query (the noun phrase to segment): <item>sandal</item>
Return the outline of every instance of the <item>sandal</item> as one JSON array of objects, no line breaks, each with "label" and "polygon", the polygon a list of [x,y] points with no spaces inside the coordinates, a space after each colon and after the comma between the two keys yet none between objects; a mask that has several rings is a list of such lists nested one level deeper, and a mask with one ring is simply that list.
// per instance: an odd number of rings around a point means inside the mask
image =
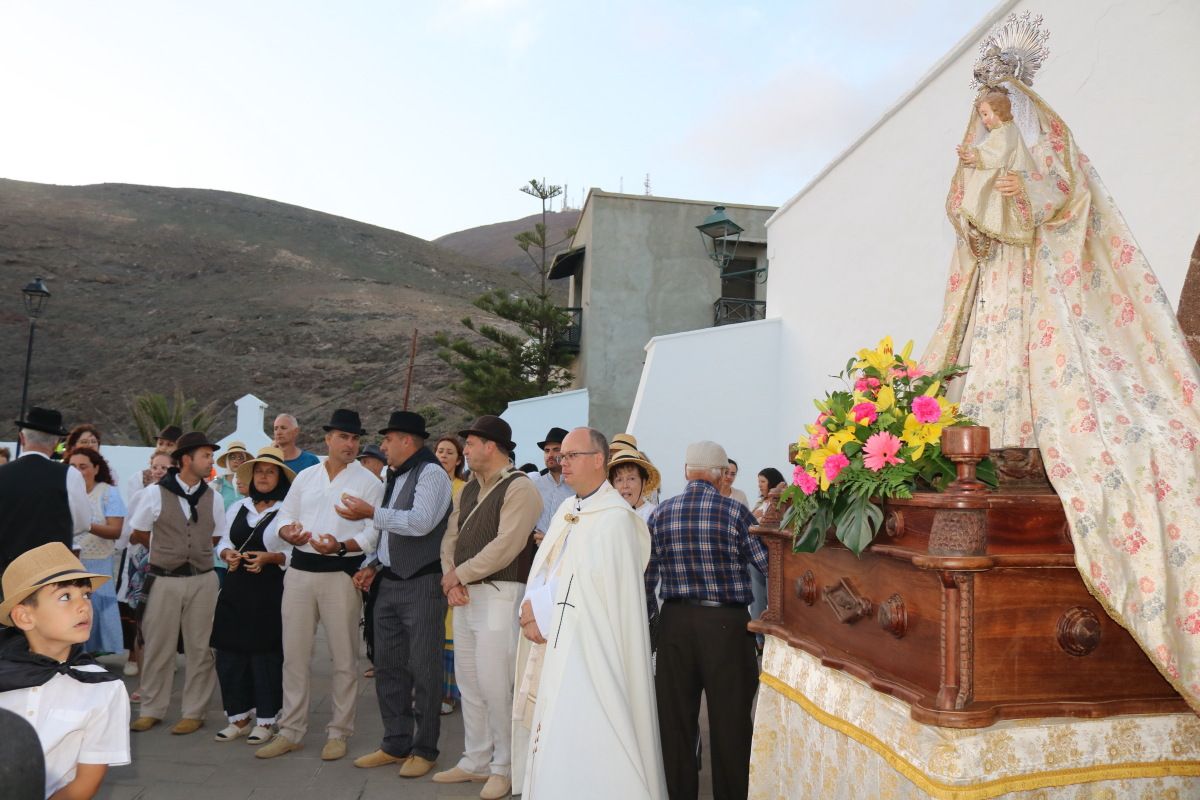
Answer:
[{"label": "sandal", "polygon": [[270,740],[272,736],[272,729],[268,726],[256,725],[250,733],[247,739],[247,743],[251,745],[263,744]]},{"label": "sandal", "polygon": [[220,742],[226,742],[233,741],[244,736],[251,731],[251,727],[248,723],[243,726],[239,726],[235,723],[231,723],[214,736],[214,740]]}]

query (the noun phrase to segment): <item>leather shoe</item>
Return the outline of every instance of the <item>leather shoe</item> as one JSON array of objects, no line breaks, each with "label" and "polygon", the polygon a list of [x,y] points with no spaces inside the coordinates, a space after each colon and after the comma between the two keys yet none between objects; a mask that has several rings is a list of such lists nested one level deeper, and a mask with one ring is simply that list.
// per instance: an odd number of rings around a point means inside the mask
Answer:
[{"label": "leather shoe", "polygon": [[435,762],[416,755],[412,755],[401,766],[398,773],[399,777],[406,778],[417,778],[422,777],[431,771],[435,765]]},{"label": "leather shoe", "polygon": [[161,719],[157,718],[142,716],[132,722],[129,729],[134,732],[144,732],[149,730],[160,723]]},{"label": "leather shoe", "polygon": [[486,784],[479,794],[481,800],[500,800],[511,795],[511,782],[510,778],[500,775],[492,774],[488,779]]},{"label": "leather shoe", "polygon": [[256,750],[255,757],[261,759],[269,759],[284,755],[290,752],[302,749],[303,744],[299,742],[295,742],[280,734],[274,737],[270,742]]},{"label": "leather shoe", "polygon": [[395,757],[381,750],[377,750],[369,754],[358,757],[353,762],[354,766],[360,768],[371,768],[404,762],[405,758]]},{"label": "leather shoe", "polygon": [[344,739],[336,738],[329,738],[325,744],[321,752],[321,759],[325,761],[331,761],[341,759],[346,755],[347,749],[346,743]]},{"label": "leather shoe", "polygon": [[184,718],[180,720],[171,728],[170,733],[174,735],[185,735],[193,733],[199,730],[203,725],[203,721],[198,719],[190,718]]},{"label": "leather shoe", "polygon": [[436,773],[432,778],[432,782],[447,784],[469,782],[487,782],[491,776],[487,774],[471,773],[455,765],[452,769]]}]

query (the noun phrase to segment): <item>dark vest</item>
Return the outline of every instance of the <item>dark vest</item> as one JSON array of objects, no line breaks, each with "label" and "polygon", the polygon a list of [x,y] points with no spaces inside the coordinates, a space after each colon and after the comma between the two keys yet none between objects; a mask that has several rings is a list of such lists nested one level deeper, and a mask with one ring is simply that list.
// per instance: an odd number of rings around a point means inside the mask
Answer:
[{"label": "dark vest", "polygon": [[188,564],[198,573],[213,569],[213,537],[215,529],[212,501],[206,493],[196,506],[198,521],[192,522],[182,509],[179,497],[159,485],[161,511],[153,527],[149,560],[151,565],[166,570],[176,570]]},{"label": "dark vest", "polygon": [[[449,504],[446,513],[430,532],[421,536],[404,536],[393,533],[383,532],[388,538],[389,571],[401,578],[409,579],[424,568],[433,565],[436,572],[440,575],[440,548],[447,525],[450,508]],[[444,469],[435,461],[417,464],[403,476],[403,483],[393,490],[396,496],[387,507],[396,510],[412,510],[419,475],[426,469]]]},{"label": "dark vest", "polygon": [[24,552],[47,543],[60,542],[70,548],[72,544],[73,524],[66,485],[68,465],[31,454],[0,467],[0,572]]},{"label": "dark vest", "polygon": [[[474,557],[497,536],[503,502],[508,488],[516,480],[530,480],[525,474],[519,471],[515,471],[507,477],[502,479],[487,495],[476,510],[476,506],[481,487],[477,480],[468,482],[460,495],[458,538],[455,543],[454,562],[456,566]],[[519,559],[516,560],[481,580],[526,582],[526,577],[517,563]]]}]

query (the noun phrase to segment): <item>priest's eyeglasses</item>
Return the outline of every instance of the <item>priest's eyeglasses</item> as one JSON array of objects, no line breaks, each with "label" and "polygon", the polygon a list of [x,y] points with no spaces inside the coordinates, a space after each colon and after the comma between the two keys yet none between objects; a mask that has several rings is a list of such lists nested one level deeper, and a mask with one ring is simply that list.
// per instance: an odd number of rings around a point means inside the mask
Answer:
[{"label": "priest's eyeglasses", "polygon": [[600,451],[577,451],[562,453],[558,456],[560,462],[569,463],[582,456],[599,454]]}]

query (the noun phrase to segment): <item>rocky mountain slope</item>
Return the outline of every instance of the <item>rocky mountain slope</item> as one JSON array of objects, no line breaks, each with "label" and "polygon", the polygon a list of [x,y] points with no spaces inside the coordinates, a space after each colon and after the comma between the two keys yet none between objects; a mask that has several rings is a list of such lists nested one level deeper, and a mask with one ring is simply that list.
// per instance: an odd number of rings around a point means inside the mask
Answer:
[{"label": "rocky mountain slope", "polygon": [[430,337],[437,330],[460,332],[463,315],[483,316],[469,302],[491,286],[516,286],[514,277],[416,237],[287,204],[226,192],[113,184],[73,187],[0,180],[0,389],[3,419],[17,418],[28,327],[19,289],[34,277],[43,277],[53,295],[37,329],[29,403],[59,407],[70,422],[95,421],[114,443],[132,443],[137,431],[128,412],[129,397],[149,390],[169,395],[176,385],[201,402],[216,401],[220,411],[215,430],[223,434],[234,424],[233,400],[250,391],[271,405],[267,413],[295,412],[313,442],[333,407],[358,408],[373,431],[401,403],[412,331],[421,330],[411,407],[433,404],[451,428],[463,417],[444,388],[455,375],[435,357]]}]

